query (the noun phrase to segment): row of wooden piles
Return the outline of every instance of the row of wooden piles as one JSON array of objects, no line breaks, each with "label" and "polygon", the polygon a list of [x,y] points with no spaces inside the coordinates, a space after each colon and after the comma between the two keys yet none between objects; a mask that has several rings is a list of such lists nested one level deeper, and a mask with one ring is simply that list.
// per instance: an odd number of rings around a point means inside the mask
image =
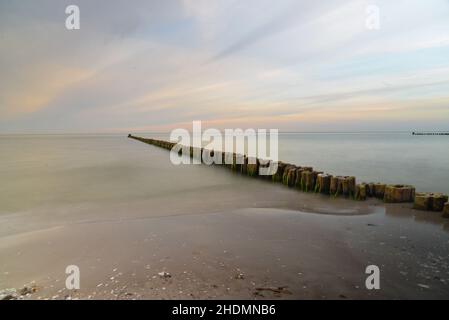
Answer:
[{"label": "row of wooden piles", "polygon": [[[223,165],[229,168],[233,171],[246,175],[260,178],[283,184],[290,188],[294,188],[306,192],[311,192],[334,196],[335,197],[340,196],[362,201],[368,198],[377,198],[389,203],[403,203],[414,202],[413,209],[439,212],[443,212],[443,216],[449,218],[449,207],[448,196],[440,193],[415,193],[415,187],[408,185],[400,185],[402,184],[391,185],[380,183],[356,183],[356,178],[353,176],[336,176],[315,170],[311,167],[304,167],[282,162],[278,162],[278,167],[276,172],[271,175],[259,175],[259,168],[269,167],[269,161],[256,158],[249,158],[245,155],[190,147],[186,147],[190,154],[190,157],[197,157],[201,161],[203,153],[207,153],[211,157],[217,157],[217,153],[221,153],[217,158],[221,158]],[[144,138],[128,135],[128,137],[169,150],[170,150],[177,144],[172,142],[148,138]]]}]

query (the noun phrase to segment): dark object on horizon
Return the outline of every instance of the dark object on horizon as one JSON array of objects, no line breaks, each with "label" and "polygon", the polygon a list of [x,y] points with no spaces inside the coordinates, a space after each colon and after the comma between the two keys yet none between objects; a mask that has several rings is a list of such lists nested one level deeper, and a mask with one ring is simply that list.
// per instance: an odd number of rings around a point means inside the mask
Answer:
[{"label": "dark object on horizon", "polygon": [[449,135],[449,132],[444,132],[445,131],[441,132],[412,132],[412,135]]}]

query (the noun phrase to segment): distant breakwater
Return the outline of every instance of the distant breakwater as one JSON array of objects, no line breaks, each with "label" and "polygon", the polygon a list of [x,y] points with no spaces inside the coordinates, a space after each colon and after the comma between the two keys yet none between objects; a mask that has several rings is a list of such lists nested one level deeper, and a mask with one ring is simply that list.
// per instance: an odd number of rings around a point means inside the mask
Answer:
[{"label": "distant breakwater", "polygon": [[412,132],[412,135],[448,135],[449,137],[449,132]]},{"label": "distant breakwater", "polygon": [[[364,201],[368,198],[377,198],[382,200],[387,203],[414,203],[413,209],[438,212],[443,212],[443,216],[449,218],[449,207],[448,196],[440,193],[424,193],[415,191],[415,187],[411,185],[375,183],[356,183],[356,177],[352,176],[337,176],[325,173],[322,171],[314,170],[313,167],[304,167],[279,161],[276,172],[271,175],[259,175],[259,168],[268,167],[269,161],[261,159],[253,158],[252,161],[245,155],[201,148],[195,148],[191,146],[182,146],[188,151],[191,158],[198,154],[200,162],[204,153],[215,156],[219,153],[222,160],[222,165],[237,173],[266,180],[270,180],[275,183],[280,183],[290,188],[299,190],[305,192],[311,192],[318,193],[335,197],[344,197],[360,201]],[[129,134],[128,138],[134,139],[148,144],[171,150],[177,143],[161,140],[140,137]]]}]

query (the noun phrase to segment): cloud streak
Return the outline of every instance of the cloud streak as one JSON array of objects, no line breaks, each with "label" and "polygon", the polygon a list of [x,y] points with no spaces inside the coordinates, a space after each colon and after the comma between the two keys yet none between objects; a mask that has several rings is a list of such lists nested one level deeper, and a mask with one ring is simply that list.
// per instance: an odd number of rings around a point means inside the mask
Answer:
[{"label": "cloud streak", "polygon": [[224,1],[135,1],[131,7],[126,1],[79,1],[82,23],[79,32],[68,32],[64,26],[66,1],[43,0],[39,2],[25,0],[20,2],[0,2],[0,132],[71,132],[169,128],[200,119],[211,125],[276,127],[282,130],[337,130],[345,123],[345,129],[358,129],[364,125],[372,129],[397,128],[407,130],[423,121],[422,126],[448,130],[443,123],[449,123],[449,115],[444,109],[449,97],[449,19],[449,4],[442,0],[395,2],[383,0],[376,1],[381,13],[381,30],[371,31],[365,28],[365,7],[372,2],[355,0],[345,1],[335,0],[323,2],[288,0],[274,2],[270,0]]}]

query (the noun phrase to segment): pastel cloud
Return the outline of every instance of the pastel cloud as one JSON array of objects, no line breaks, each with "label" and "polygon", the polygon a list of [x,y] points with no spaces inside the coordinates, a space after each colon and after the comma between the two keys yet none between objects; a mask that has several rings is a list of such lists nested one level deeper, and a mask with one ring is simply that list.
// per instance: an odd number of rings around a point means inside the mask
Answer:
[{"label": "pastel cloud", "polygon": [[[0,132],[57,131],[90,131],[168,130],[177,126],[187,126],[193,120],[202,120],[207,125],[221,127],[274,127],[284,130],[324,130],[445,129],[449,119],[449,36],[449,4],[442,0],[418,1],[344,1],[336,0],[323,2],[288,0],[274,2],[270,0],[226,1],[136,1],[132,7],[125,1],[76,1],[81,10],[81,31],[67,31],[64,27],[64,9],[69,1],[24,1],[20,3],[1,2],[0,10]],[[380,7],[381,27],[378,31],[368,30],[365,25],[367,4]]]}]

